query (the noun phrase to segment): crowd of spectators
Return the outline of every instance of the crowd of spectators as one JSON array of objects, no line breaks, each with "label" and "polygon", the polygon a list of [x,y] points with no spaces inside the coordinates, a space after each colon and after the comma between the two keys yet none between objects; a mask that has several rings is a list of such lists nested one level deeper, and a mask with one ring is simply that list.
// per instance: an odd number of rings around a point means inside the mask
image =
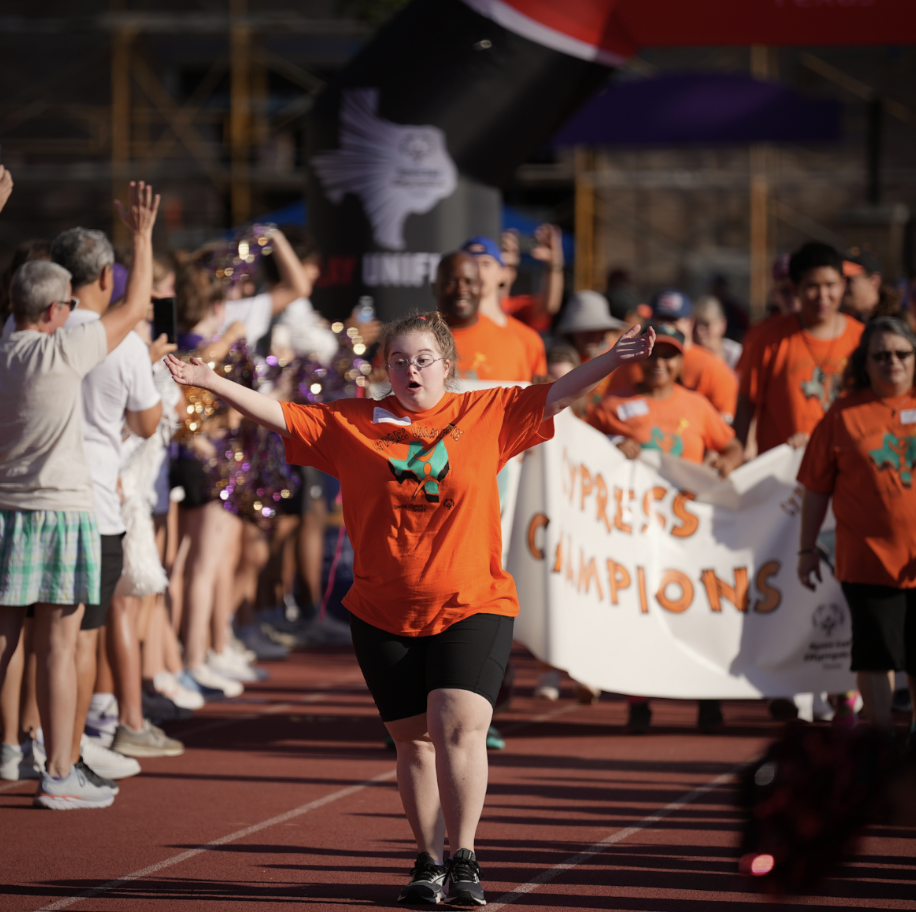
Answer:
[{"label": "crowd of spectators", "polygon": [[[380,327],[365,299],[345,322],[326,322],[309,301],[322,263],[315,238],[298,226],[251,225],[234,238],[191,252],[153,252],[152,238],[159,199],[140,181],[118,211],[132,242],[116,251],[103,232],[75,227],[50,240],[26,240],[16,248],[0,283],[3,335],[0,345],[0,778],[38,780],[35,804],[53,808],[110,806],[119,779],[139,773],[142,758],[180,755],[184,747],[158,726],[188,716],[209,700],[235,697],[265,674],[258,662],[281,659],[294,647],[349,642],[348,616],[340,601],[352,578],[352,559],[336,479],[286,464],[281,440],[204,391],[175,386],[161,361],[166,354],[200,357],[224,377],[281,400],[307,404],[369,394],[380,364],[373,360]],[[653,326],[658,341],[650,359],[615,371],[572,410],[635,460],[644,449],[660,449],[727,476],[748,459],[779,446],[808,447],[799,477],[807,490],[798,573],[807,586],[820,571],[816,537],[831,495],[837,517],[837,573],[851,605],[854,628],[853,664],[869,721],[888,728],[895,670],[916,673],[916,578],[906,512],[912,490],[914,319],[905,299],[882,281],[880,262],[865,248],[843,252],[813,241],[775,260],[766,318],[754,326],[722,277],[696,302],[674,287],[643,299],[622,269],[611,273],[606,291],[565,292],[561,232],[548,224],[538,229],[534,254],[544,270],[537,294],[512,296],[520,256],[518,236],[474,237],[441,259],[430,296],[456,339],[460,377],[489,382],[551,382],[606,351],[635,323]],[[647,699],[630,696],[629,731],[646,731],[652,718]],[[536,694],[558,699],[560,672],[542,665]],[[723,725],[718,703],[702,701],[697,724],[706,732]],[[855,719],[856,694],[834,696],[828,712]],[[0,211],[12,191],[11,175],[0,166]],[[582,681],[576,696],[591,703],[600,691]],[[171,308],[174,327],[155,336],[153,328]],[[501,747],[500,734],[491,728],[488,746]]]}]

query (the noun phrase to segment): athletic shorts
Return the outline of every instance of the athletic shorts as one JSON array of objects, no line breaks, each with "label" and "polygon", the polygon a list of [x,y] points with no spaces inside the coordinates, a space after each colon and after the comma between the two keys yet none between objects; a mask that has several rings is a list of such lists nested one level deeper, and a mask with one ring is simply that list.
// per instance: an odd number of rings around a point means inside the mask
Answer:
[{"label": "athletic shorts", "polygon": [[101,572],[100,601],[98,605],[86,604],[81,626],[81,630],[93,630],[105,625],[107,615],[115,590],[123,569],[123,540],[125,533],[113,535],[101,535]]},{"label": "athletic shorts", "polygon": [[444,688],[460,689],[479,694],[495,705],[511,651],[514,619],[490,614],[477,614],[456,623],[439,634],[418,637],[398,636],[375,627],[350,614],[350,624],[356,657],[383,722],[390,722],[423,714],[427,711],[427,697],[431,691]]},{"label": "athletic shorts", "polygon": [[916,674],[916,589],[902,589],[884,586],[843,582],[842,588],[850,609],[852,624],[851,671],[905,671],[911,675]]}]

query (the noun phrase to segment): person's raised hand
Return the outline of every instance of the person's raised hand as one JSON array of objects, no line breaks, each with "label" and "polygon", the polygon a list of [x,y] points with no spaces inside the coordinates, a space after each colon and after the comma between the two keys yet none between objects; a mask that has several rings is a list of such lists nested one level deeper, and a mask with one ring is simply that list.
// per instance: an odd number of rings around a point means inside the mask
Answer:
[{"label": "person's raised hand", "polygon": [[535,259],[555,267],[562,267],[564,263],[561,229],[555,225],[546,223],[539,226],[535,231],[535,237],[537,244],[531,251],[531,256]]},{"label": "person's raised hand", "polygon": [[631,438],[627,438],[617,443],[617,447],[627,459],[632,460],[637,459],[641,452],[642,448],[640,444],[635,440]]},{"label": "person's raised hand", "polygon": [[2,211],[11,194],[14,185],[11,174],[4,166],[0,165],[0,211]]},{"label": "person's raised hand", "polygon": [[160,200],[160,194],[153,194],[151,186],[142,181],[135,182],[131,181],[129,187],[129,200],[126,208],[118,199],[114,201],[115,207],[122,222],[132,233],[137,234],[151,233],[155,222]]},{"label": "person's raised hand", "polygon": [[182,361],[170,353],[163,359],[174,380],[182,386],[193,386],[206,389],[210,380],[216,376],[214,372],[205,361],[199,358],[191,358],[190,363]]},{"label": "person's raised hand", "polygon": [[618,339],[612,350],[619,362],[638,361],[643,360],[651,354],[656,340],[655,330],[651,327],[643,334],[641,324],[635,324]]},{"label": "person's raised hand", "polygon": [[162,333],[158,338],[150,342],[149,349],[151,362],[155,363],[162,359],[167,355],[177,350],[177,344],[168,342],[168,337],[166,333]]},{"label": "person's raised hand", "polygon": [[812,591],[815,591],[816,585],[811,579],[812,574],[815,576],[818,582],[822,582],[822,577],[820,567],[821,558],[816,548],[798,555],[798,560],[797,571],[798,577],[803,586]]}]

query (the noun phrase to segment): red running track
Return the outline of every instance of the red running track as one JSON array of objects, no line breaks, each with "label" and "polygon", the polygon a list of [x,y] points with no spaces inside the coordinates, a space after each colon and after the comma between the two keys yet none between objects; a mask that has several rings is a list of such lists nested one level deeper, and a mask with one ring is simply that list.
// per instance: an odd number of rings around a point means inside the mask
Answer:
[{"label": "red running track", "polygon": [[[394,754],[382,747],[383,729],[349,650],[306,651],[271,667],[272,678],[237,701],[207,707],[195,719],[169,729],[189,746],[181,758],[143,761],[143,775],[121,782],[121,794],[109,810],[53,812],[32,809],[33,783],[4,783],[0,788],[0,911],[72,909],[76,912],[185,912],[288,909],[337,910],[343,907],[402,908],[394,901],[415,854],[394,783]],[[509,744],[504,752],[491,754],[490,790],[477,846],[491,908],[657,910],[730,912],[764,901],[736,871],[739,816],[734,806],[736,767],[755,757],[779,730],[761,703],[735,702],[724,705],[726,727],[720,735],[702,736],[694,730],[696,704],[655,700],[653,730],[645,736],[623,735],[626,702],[608,697],[592,707],[577,706],[568,693],[555,705],[533,700],[534,664],[519,651],[517,695],[510,711],[497,720]],[[884,827],[871,829],[853,857],[819,894],[794,901],[810,908],[857,907],[916,910],[916,829]]]}]

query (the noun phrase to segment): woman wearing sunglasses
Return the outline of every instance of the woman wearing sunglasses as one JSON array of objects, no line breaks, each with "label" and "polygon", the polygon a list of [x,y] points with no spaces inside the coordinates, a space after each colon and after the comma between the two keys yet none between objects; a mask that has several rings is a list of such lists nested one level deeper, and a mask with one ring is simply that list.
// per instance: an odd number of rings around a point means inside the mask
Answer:
[{"label": "woman wearing sunglasses", "polygon": [[[916,395],[914,391],[915,334],[903,320],[891,316],[875,318],[867,326],[846,370],[847,395],[838,399],[812,433],[797,479],[804,485],[798,572],[802,584],[813,590],[821,577],[817,538],[832,496],[836,525],[835,577],[840,580],[850,609],[853,629],[851,663],[870,723],[888,732],[893,732],[891,706],[895,671],[906,671],[911,695],[916,696],[916,529],[913,519],[916,508]],[[911,723],[907,752],[916,754],[916,714]]]},{"label": "woman wearing sunglasses", "polygon": [[[729,425],[704,395],[684,388],[677,382],[684,362],[685,337],[671,323],[652,324],[657,338],[654,348],[642,365],[642,380],[633,387],[621,390],[589,409],[585,421],[610,436],[628,459],[636,459],[643,450],[654,449],[697,463],[706,462],[724,478],[743,462],[743,448]],[[647,698],[630,696],[627,730],[632,733],[645,732],[651,724],[651,710]],[[711,732],[721,727],[723,720],[718,700],[700,700],[697,724],[701,730]]]}]

